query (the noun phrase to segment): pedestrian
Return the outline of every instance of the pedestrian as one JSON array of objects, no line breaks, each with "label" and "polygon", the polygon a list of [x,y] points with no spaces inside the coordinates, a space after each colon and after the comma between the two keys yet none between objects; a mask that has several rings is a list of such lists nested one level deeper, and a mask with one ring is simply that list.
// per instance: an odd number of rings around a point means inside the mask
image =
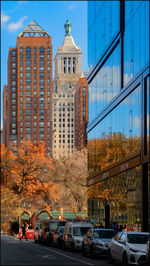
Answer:
[{"label": "pedestrian", "polygon": [[20,239],[20,242],[22,238],[24,235],[27,242],[26,233],[26,226],[25,223],[22,227],[22,235]]}]

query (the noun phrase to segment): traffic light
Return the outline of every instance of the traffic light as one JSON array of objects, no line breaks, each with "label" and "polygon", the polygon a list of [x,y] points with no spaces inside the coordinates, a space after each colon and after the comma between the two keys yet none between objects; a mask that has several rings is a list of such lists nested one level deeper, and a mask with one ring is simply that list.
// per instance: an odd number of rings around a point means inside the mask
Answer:
[{"label": "traffic light", "polygon": [[76,214],[76,207],[72,207],[72,212]]}]

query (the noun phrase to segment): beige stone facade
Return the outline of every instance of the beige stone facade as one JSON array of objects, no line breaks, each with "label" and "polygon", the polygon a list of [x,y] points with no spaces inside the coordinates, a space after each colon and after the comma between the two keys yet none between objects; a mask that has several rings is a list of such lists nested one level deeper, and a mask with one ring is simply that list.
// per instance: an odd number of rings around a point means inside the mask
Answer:
[{"label": "beige stone facade", "polygon": [[67,157],[73,153],[74,149],[74,142],[75,138],[74,131],[75,115],[74,108],[75,90],[75,86],[77,82],[81,76],[82,56],[81,48],[76,45],[71,35],[65,35],[63,43],[58,49],[55,58],[55,77],[53,83],[53,158],[58,159],[63,157]]}]

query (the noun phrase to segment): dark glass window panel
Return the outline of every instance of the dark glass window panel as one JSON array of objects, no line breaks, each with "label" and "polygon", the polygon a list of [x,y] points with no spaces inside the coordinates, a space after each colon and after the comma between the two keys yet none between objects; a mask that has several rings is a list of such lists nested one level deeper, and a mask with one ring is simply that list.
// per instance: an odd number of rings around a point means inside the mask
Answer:
[{"label": "dark glass window panel", "polygon": [[39,50],[40,53],[44,53],[45,51],[44,47],[40,47]]},{"label": "dark glass window panel", "polygon": [[146,88],[147,92],[147,99],[146,108],[147,106],[146,110],[147,108],[146,113],[146,117],[147,129],[147,133],[146,131],[147,135],[147,154],[149,154],[150,146],[150,77],[148,77],[147,80]]},{"label": "dark glass window panel", "polygon": [[16,51],[14,50],[12,50],[11,53],[12,56],[15,56],[16,55]]},{"label": "dark glass window panel", "polygon": [[141,146],[141,87],[139,86],[131,93],[114,109],[99,123],[89,132],[88,137],[88,153],[89,159],[93,166],[91,166],[90,171],[99,171],[113,163],[123,159],[129,154],[138,150],[140,150]]},{"label": "dark glass window panel", "polygon": [[105,1],[105,3],[101,1],[88,1],[88,63],[90,70],[96,64],[98,59],[101,57],[109,43],[111,42],[113,37],[116,36],[119,31],[120,25],[120,17],[119,19],[120,11],[120,2],[118,1]]},{"label": "dark glass window panel", "polygon": [[[31,61],[29,60],[27,60],[26,63],[26,65],[31,65]],[[22,60],[22,62],[23,62],[23,61]]]},{"label": "dark glass window panel", "polygon": [[[116,95],[120,92],[121,87],[121,83],[120,76],[121,68],[120,59],[121,61],[120,54],[120,44],[119,44],[99,71],[95,77],[92,81],[89,86],[89,122],[91,122],[97,115],[97,114],[101,112]],[[87,101],[85,97],[83,97],[83,101]]]},{"label": "dark glass window panel", "polygon": [[34,53],[36,53],[37,49],[38,48],[34,47]]},{"label": "dark glass window panel", "polygon": [[124,86],[139,73],[149,62],[149,7],[149,1],[125,1],[125,22],[126,20],[124,39],[124,48],[125,46],[124,53]]},{"label": "dark glass window panel", "polygon": [[26,59],[31,59],[31,54],[26,54]]},{"label": "dark glass window panel", "polygon": [[45,65],[45,61],[44,60],[40,60],[42,61],[39,61],[40,66],[41,65]]},{"label": "dark glass window panel", "polygon": [[31,53],[31,48],[29,47],[26,48],[26,53]]}]

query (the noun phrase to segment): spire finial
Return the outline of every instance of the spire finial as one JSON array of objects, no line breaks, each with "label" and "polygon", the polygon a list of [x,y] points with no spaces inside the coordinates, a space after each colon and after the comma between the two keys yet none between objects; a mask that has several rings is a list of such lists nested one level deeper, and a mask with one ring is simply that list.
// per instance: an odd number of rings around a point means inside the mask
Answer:
[{"label": "spire finial", "polygon": [[65,30],[65,36],[70,36],[71,30],[71,26],[72,26],[69,21],[70,20],[67,20],[65,26],[64,24]]}]

